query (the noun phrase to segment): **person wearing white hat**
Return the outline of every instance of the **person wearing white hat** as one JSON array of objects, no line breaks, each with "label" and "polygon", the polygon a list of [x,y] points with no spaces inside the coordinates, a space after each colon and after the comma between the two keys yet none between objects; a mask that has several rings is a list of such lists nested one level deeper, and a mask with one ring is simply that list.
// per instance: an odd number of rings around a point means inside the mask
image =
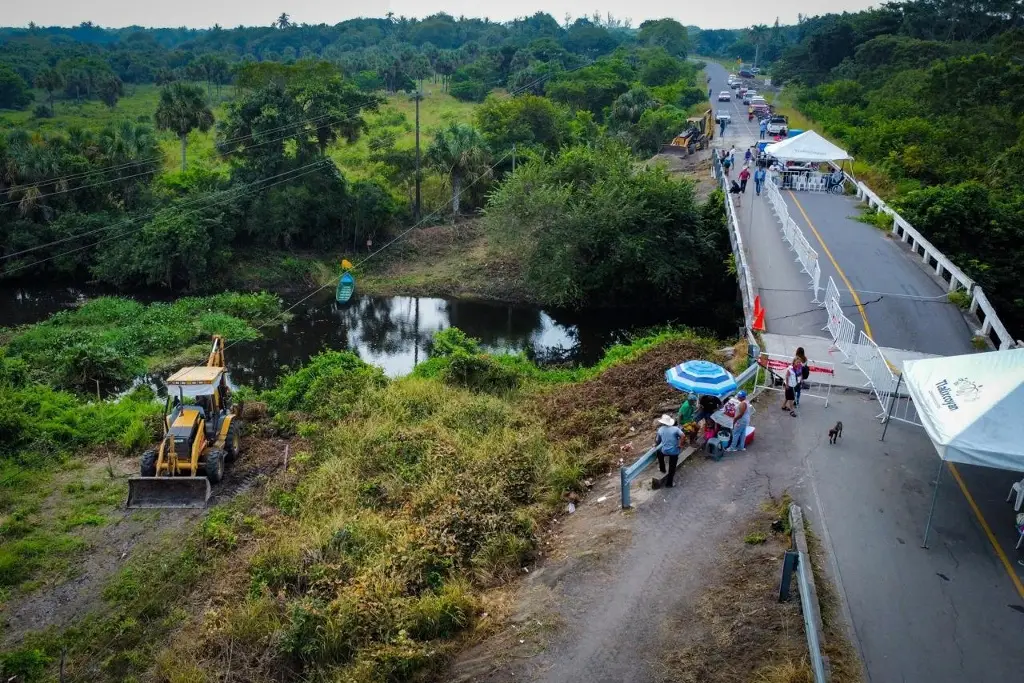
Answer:
[{"label": "person wearing white hat", "polygon": [[[669,414],[664,414],[657,420],[659,426],[655,443],[660,472],[665,473],[666,469],[665,459],[668,459],[667,475],[663,482],[665,487],[673,487],[674,476],[681,451],[681,443],[685,433],[675,424],[675,420]],[[653,488],[659,488],[660,482],[655,478]]]}]

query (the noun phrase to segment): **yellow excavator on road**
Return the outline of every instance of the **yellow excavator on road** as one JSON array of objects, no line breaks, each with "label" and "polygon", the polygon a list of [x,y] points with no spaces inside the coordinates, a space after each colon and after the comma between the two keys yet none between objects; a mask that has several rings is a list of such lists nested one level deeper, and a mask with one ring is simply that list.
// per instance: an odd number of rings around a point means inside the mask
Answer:
[{"label": "yellow excavator on road", "polygon": [[222,336],[214,336],[212,348],[205,366],[181,368],[166,380],[168,394],[164,414],[164,434],[157,448],[145,451],[141,457],[140,476],[129,478],[128,508],[200,508],[205,506],[211,494],[211,485],[223,480],[226,463],[233,461],[240,453],[240,423],[231,411],[231,397],[224,360],[224,344]]}]

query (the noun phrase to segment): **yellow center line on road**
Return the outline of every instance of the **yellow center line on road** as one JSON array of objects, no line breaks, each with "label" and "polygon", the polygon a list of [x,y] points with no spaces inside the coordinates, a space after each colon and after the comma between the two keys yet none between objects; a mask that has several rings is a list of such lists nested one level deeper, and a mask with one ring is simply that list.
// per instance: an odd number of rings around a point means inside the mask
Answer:
[{"label": "yellow center line on road", "polygon": [[823,239],[792,190],[788,190],[789,194],[792,198],[826,255],[833,265],[842,280],[847,287],[859,312],[864,325],[864,331],[870,338],[874,339],[866,314],[864,307],[856,291],[852,285],[825,243]]},{"label": "yellow center line on road", "polygon": [[954,463],[947,462],[948,468],[954,478],[981,526],[983,531],[996,553],[998,558],[1012,581],[1021,599],[1024,599],[1024,586],[999,543],[972,496],[969,492],[966,485]]},{"label": "yellow center line on road", "polygon": [[[947,461],[947,467],[953,476],[990,544],[1011,580],[1019,596],[1024,600],[1024,586],[995,536],[954,463]],[[793,191],[789,190],[790,195],[825,253],[848,288],[864,323],[865,333],[873,339],[873,335],[867,317],[866,312],[856,292],[840,266],[830,251]]]}]

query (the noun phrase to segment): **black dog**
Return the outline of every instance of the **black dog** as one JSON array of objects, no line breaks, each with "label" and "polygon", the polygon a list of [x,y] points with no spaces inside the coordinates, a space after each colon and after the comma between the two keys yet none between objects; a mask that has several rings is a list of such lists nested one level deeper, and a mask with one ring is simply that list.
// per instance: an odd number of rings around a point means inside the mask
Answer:
[{"label": "black dog", "polygon": [[830,444],[836,444],[838,438],[842,437],[843,425],[841,421],[837,421],[836,425],[828,431],[829,438]]}]

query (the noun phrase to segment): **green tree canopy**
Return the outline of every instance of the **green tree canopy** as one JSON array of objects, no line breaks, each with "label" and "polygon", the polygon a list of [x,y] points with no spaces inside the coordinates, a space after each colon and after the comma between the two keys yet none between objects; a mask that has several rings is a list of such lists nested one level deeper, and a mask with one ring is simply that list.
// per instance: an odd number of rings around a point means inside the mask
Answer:
[{"label": "green tree canopy", "polygon": [[730,249],[721,208],[721,195],[713,196],[705,209],[696,200],[691,182],[674,180],[661,168],[639,168],[626,148],[609,143],[601,146],[567,148],[550,160],[531,160],[493,192],[487,206],[487,226],[494,243],[525,263],[527,283],[544,303],[563,306],[621,306],[686,301],[699,306],[716,287],[727,286],[728,275],[722,264]]},{"label": "green tree canopy", "polygon": [[162,89],[158,106],[154,115],[154,119],[158,128],[171,131],[179,137],[181,148],[181,168],[184,173],[187,167],[187,135],[194,130],[208,131],[214,123],[214,116],[207,104],[202,90],[199,86],[178,82],[169,85]]},{"label": "green tree canopy", "polygon": [[427,149],[427,159],[435,169],[449,178],[452,190],[452,210],[454,215],[459,215],[461,198],[464,183],[474,181],[489,174],[490,155],[486,140],[480,131],[471,125],[459,123],[451,123],[438,131]]},{"label": "green tree canopy", "polygon": [[656,46],[664,48],[670,55],[678,57],[685,57],[689,49],[689,39],[687,29],[674,19],[666,18],[655,20],[649,20],[640,24],[637,39],[639,43],[652,47]]},{"label": "green tree canopy", "polygon": [[12,69],[0,62],[0,109],[22,109],[32,102],[31,91],[23,78]]}]

